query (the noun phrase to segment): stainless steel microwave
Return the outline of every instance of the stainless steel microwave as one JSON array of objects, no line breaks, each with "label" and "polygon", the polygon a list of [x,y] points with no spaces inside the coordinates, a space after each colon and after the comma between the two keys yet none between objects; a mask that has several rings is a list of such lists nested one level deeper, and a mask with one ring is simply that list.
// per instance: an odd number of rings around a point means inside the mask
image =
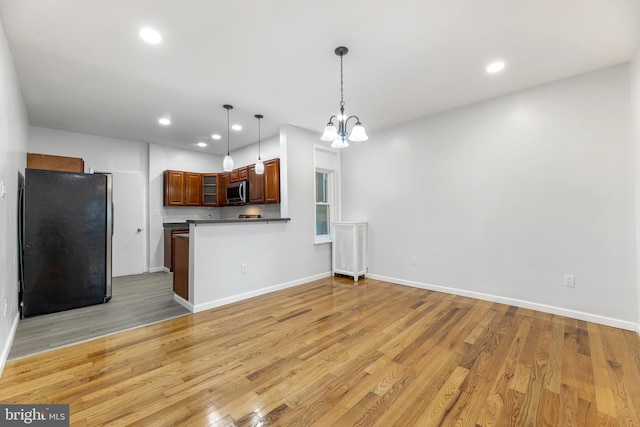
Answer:
[{"label": "stainless steel microwave", "polygon": [[226,188],[226,199],[228,204],[239,205],[248,203],[249,194],[249,190],[248,181],[238,181],[240,182],[229,183]]}]

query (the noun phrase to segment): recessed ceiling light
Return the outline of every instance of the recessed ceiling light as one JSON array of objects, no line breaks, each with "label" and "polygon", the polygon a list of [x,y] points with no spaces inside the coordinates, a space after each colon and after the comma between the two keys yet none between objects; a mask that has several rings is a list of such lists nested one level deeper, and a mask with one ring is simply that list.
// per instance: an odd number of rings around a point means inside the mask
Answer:
[{"label": "recessed ceiling light", "polygon": [[212,133],[211,138],[215,140],[219,140],[221,139],[221,135],[217,134],[213,134]]},{"label": "recessed ceiling light", "polygon": [[232,129],[236,131],[240,131],[242,128],[242,126],[238,124],[234,124],[233,126],[232,124]]},{"label": "recessed ceiling light", "polygon": [[205,142],[198,142],[196,145],[199,147],[206,147],[209,145]]},{"label": "recessed ceiling light", "polygon": [[151,28],[147,27],[140,30],[139,34],[142,39],[148,43],[153,44],[158,44],[161,42],[162,38],[159,32]]},{"label": "recessed ceiling light", "polygon": [[486,67],[486,71],[489,73],[496,73],[500,71],[505,67],[505,63],[501,61],[497,61],[490,64]]},{"label": "recessed ceiling light", "polygon": [[160,118],[158,121],[159,124],[166,126],[170,125],[171,123],[170,119],[166,118]]}]

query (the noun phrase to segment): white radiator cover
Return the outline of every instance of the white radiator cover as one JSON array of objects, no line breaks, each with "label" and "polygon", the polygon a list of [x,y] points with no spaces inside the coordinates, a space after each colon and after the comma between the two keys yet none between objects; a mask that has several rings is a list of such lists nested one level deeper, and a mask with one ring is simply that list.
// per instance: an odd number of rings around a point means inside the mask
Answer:
[{"label": "white radiator cover", "polygon": [[361,276],[365,276],[366,272],[367,227],[367,222],[337,222],[332,224],[332,236],[333,240],[332,261],[332,266],[333,274],[342,274],[354,277],[355,282]]}]

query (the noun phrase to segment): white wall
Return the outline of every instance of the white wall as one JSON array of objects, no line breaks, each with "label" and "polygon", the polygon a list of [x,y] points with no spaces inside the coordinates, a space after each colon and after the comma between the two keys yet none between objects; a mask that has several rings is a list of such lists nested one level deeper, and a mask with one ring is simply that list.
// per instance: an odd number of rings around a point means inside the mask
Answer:
[{"label": "white wall", "polygon": [[19,318],[18,301],[18,222],[17,224],[19,176],[24,174],[26,159],[28,132],[28,120],[18,81],[2,23],[0,21],[0,180],[6,191],[6,195],[0,198],[0,374],[6,360]]},{"label": "white wall", "polygon": [[147,143],[110,138],[31,126],[29,133],[28,152],[35,153],[83,158],[85,166],[85,172],[93,171],[124,172],[139,172],[147,175]]},{"label": "white wall", "polygon": [[[638,318],[635,249],[633,169],[630,124],[628,66],[622,65],[528,90],[370,133],[370,141],[354,144],[343,152],[343,215],[345,220],[369,220],[369,270],[372,275],[425,287],[442,286],[449,291],[526,306],[634,329]],[[562,286],[564,273],[575,274],[575,289]],[[411,256],[417,256],[417,266],[410,265]]]},{"label": "white wall", "polygon": [[[230,153],[234,161],[234,168],[255,164],[258,156],[258,144],[256,143],[241,148]],[[280,157],[280,137],[278,135],[261,141],[260,151],[262,160],[267,160]]]},{"label": "white wall", "polygon": [[[640,45],[630,63],[630,79],[631,111],[633,155],[634,170],[635,208],[636,246],[636,260],[638,260],[638,250],[640,247]],[[638,299],[637,303],[638,311],[638,332],[640,332],[640,262],[637,262],[637,269],[636,274],[638,282]]]},{"label": "white wall", "polygon": [[[192,226],[193,236],[189,243],[193,246],[193,274],[190,278],[195,285],[192,303],[200,310],[249,296],[300,283],[330,274],[331,266],[331,245],[314,245],[314,144],[318,138],[316,134],[291,126],[284,126],[281,132],[281,170],[283,195],[288,196],[288,211],[291,221],[284,223],[224,225],[220,224]],[[241,274],[240,266],[244,262],[248,267],[248,274]]]}]

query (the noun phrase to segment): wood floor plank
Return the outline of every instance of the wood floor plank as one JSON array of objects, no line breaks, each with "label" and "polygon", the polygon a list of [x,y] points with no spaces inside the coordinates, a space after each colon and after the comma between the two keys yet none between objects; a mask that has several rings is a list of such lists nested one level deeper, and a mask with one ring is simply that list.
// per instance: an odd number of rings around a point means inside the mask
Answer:
[{"label": "wood floor plank", "polygon": [[608,363],[611,382],[613,389],[613,396],[617,411],[617,417],[624,425],[640,425],[640,419],[636,411],[640,408],[640,400],[636,396],[640,391],[640,376],[636,370],[632,369],[626,370],[624,367],[631,364],[631,355],[623,335],[621,331],[612,328],[608,328],[607,332],[602,334],[604,348]]},{"label": "wood floor plank", "polygon": [[348,278],[327,278],[289,289],[8,362],[0,379],[1,403],[69,403],[72,426],[132,425],[139,426],[256,426],[480,426],[543,425],[608,426],[633,425],[640,422],[640,337],[635,333],[515,307],[366,279],[355,286]]},{"label": "wood floor plank", "polygon": [[594,385],[597,407],[598,412],[613,418],[617,418],[617,412],[614,400],[613,393],[608,370],[608,363],[605,355],[604,348],[599,326],[595,324],[589,324],[588,329],[591,345],[591,355],[594,381]]}]

